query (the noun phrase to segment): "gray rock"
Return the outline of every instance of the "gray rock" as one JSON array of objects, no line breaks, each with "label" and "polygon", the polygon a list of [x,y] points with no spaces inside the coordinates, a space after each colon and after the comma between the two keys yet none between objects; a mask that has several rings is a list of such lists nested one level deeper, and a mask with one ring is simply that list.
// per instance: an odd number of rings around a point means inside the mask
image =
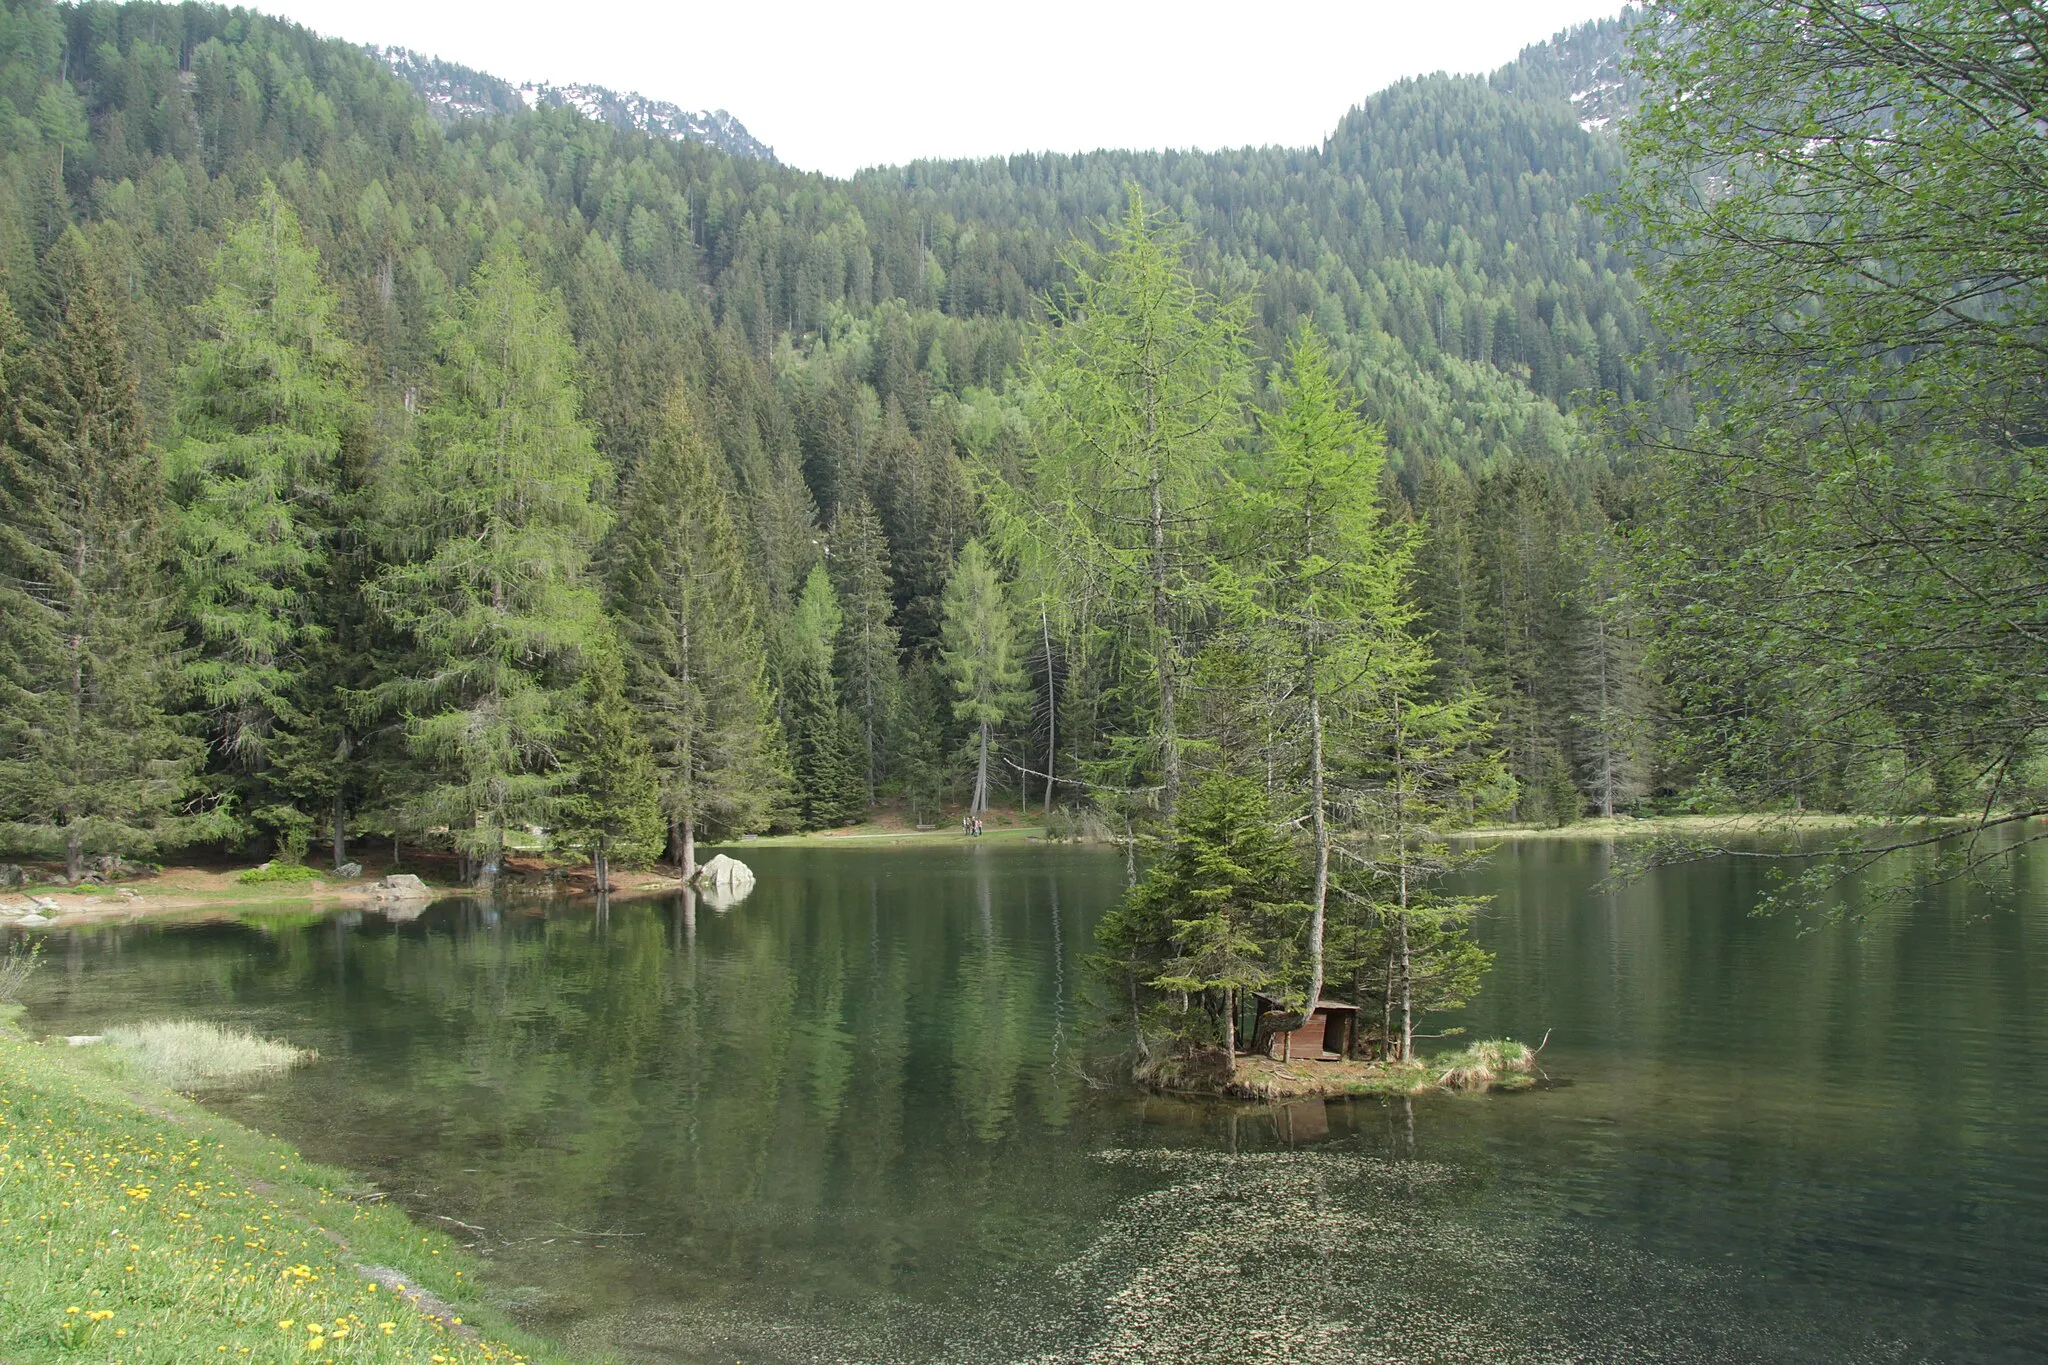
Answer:
[{"label": "gray rock", "polygon": [[419,877],[409,874],[391,874],[381,879],[374,888],[375,898],[378,902],[393,901],[427,900],[432,898],[433,893]]},{"label": "gray rock", "polygon": [[9,887],[17,887],[23,884],[25,877],[24,871],[18,864],[0,864],[0,884]]},{"label": "gray rock", "polygon": [[342,864],[335,869],[334,875],[345,880],[350,880],[358,878],[362,875],[362,867],[360,863],[351,861]]},{"label": "gray rock", "polygon": [[104,1035],[71,1035],[64,1038],[65,1043],[69,1046],[76,1047],[100,1044],[104,1041]]},{"label": "gray rock", "polygon": [[12,922],[18,926],[31,928],[46,926],[54,921],[40,914],[32,914],[20,917]]},{"label": "gray rock", "polygon": [[747,865],[720,853],[699,868],[696,879],[700,886],[737,889],[753,886],[756,878]]}]

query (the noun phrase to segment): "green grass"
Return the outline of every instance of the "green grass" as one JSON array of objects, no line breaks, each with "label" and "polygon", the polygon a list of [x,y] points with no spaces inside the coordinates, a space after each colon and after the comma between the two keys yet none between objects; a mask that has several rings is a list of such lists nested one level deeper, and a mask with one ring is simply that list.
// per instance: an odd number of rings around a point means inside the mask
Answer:
[{"label": "green grass", "polygon": [[129,1068],[158,1083],[176,1090],[194,1090],[287,1071],[314,1059],[315,1054],[282,1043],[231,1030],[221,1025],[188,1020],[151,1022],[111,1028],[104,1034],[106,1043]]},{"label": "green grass", "polygon": [[[565,1359],[511,1331],[481,1298],[474,1264],[444,1235],[423,1231],[387,1205],[355,1205],[335,1192],[347,1186],[344,1173],[308,1164],[287,1147],[205,1112],[165,1090],[142,1089],[105,1068],[104,1049],[45,1049],[23,1039],[0,1018],[0,1359],[15,1365],[63,1361],[181,1363],[205,1361],[511,1362]],[[360,1273],[370,1265],[395,1269],[406,1287],[440,1296],[469,1329],[432,1319]]]},{"label": "green grass", "polygon": [[282,883],[302,883],[316,880],[319,875],[316,870],[305,864],[297,862],[270,862],[240,873],[236,878],[237,882],[244,885],[256,885]]}]

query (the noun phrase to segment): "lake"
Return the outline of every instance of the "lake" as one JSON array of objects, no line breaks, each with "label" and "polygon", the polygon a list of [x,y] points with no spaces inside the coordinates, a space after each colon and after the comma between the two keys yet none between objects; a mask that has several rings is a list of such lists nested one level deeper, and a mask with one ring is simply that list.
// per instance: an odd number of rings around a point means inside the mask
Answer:
[{"label": "lake", "polygon": [[27,994],[32,1029],[71,1034],[166,1015],[221,1020],[319,1050],[320,1061],[257,1092],[207,1096],[219,1110],[365,1175],[415,1215],[475,1242],[523,1322],[570,1345],[646,1362],[2041,1360],[2048,1345],[2048,861],[2023,849],[1973,882],[1941,881],[1932,861],[1902,865],[1856,923],[1815,929],[1750,915],[1764,873],[1754,861],[1710,861],[1609,886],[1610,848],[1587,840],[1506,845],[1469,878],[1497,897],[1478,929],[1498,964],[1458,1026],[1475,1035],[1542,1039],[1546,1087],[1519,1094],[1251,1107],[1141,1097],[1090,1078],[1101,1043],[1086,960],[1092,925],[1125,885],[1115,853],[947,840],[912,849],[752,848],[757,890],[722,912],[691,900],[443,902],[408,922],[357,912],[98,928],[57,935]]}]

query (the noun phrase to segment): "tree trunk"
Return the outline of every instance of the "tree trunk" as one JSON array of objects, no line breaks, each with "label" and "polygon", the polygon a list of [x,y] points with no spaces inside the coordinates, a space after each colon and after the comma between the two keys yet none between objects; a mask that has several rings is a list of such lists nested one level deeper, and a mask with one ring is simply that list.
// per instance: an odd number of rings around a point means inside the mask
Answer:
[{"label": "tree trunk", "polygon": [[1234,1078],[1236,1067],[1237,1043],[1236,1021],[1237,1009],[1237,997],[1234,990],[1226,987],[1224,993],[1226,1075]]},{"label": "tree trunk", "polygon": [[69,882],[76,883],[83,871],[83,850],[82,835],[77,822],[74,820],[68,824],[66,832],[66,877]]},{"label": "tree trunk", "polygon": [[977,774],[970,809],[970,815],[979,815],[986,809],[988,785],[988,763],[990,740],[990,725],[986,722],[980,722],[978,729],[979,736]]},{"label": "tree trunk", "polygon": [[332,813],[332,830],[333,866],[337,873],[346,861],[345,802],[342,793],[338,790],[334,799]]},{"label": "tree trunk", "polygon": [[1401,998],[1401,1059],[1408,1062],[1413,1056],[1413,1013],[1411,959],[1408,916],[1405,908],[1406,882],[1404,866],[1403,873],[1403,908],[1399,922],[1399,959]]},{"label": "tree trunk", "polygon": [[1056,757],[1056,728],[1058,696],[1055,684],[1049,632],[1049,617],[1045,604],[1041,600],[1041,622],[1047,685],[1048,724],[1046,769],[1044,775],[1043,811],[1049,817],[1053,804],[1055,763]]},{"label": "tree trunk", "polygon": [[1608,649],[1605,631],[1605,620],[1600,619],[1598,626],[1601,741],[1602,748],[1601,793],[1601,815],[1611,819],[1614,814],[1614,768],[1608,670]]},{"label": "tree trunk", "polygon": [[1406,772],[1405,728],[1398,693],[1393,700],[1395,772],[1395,831],[1398,872],[1398,952],[1401,995],[1401,1061],[1412,1061],[1413,1027],[1412,981],[1409,924],[1410,892],[1407,856],[1408,836],[1406,825],[1405,784]]},{"label": "tree trunk", "polygon": [[695,860],[695,833],[693,817],[685,817],[681,825],[681,865],[683,878],[686,882],[693,878],[698,870]]},{"label": "tree trunk", "polygon": [[1311,743],[1311,808],[1315,861],[1309,944],[1311,974],[1308,994],[1304,1006],[1304,1022],[1313,1017],[1324,987],[1326,909],[1329,884],[1330,837],[1325,808],[1324,738],[1320,699],[1316,692],[1313,661],[1311,657],[1308,682]]},{"label": "tree trunk", "polygon": [[601,897],[609,891],[609,857],[608,842],[601,837],[592,853],[593,868],[596,875],[596,889]]},{"label": "tree trunk", "polygon": [[1176,716],[1176,659],[1172,633],[1165,532],[1166,522],[1163,495],[1163,475],[1155,470],[1150,481],[1150,519],[1152,570],[1152,613],[1158,653],[1156,667],[1159,690],[1163,789],[1161,813],[1170,816],[1176,805],[1180,784],[1180,746]]}]

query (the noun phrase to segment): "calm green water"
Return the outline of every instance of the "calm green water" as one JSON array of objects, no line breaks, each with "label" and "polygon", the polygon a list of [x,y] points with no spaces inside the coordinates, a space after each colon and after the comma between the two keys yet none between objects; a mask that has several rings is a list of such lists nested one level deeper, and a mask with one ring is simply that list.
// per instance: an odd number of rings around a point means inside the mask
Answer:
[{"label": "calm green water", "polygon": [[210,1097],[225,1111],[369,1176],[420,1217],[461,1220],[530,1324],[570,1343],[647,1361],[909,1361],[2026,1360],[2048,1353],[2048,881],[2041,858],[2021,855],[1989,887],[1927,886],[1859,928],[1813,932],[1749,917],[1755,866],[1707,863],[1603,893],[1607,851],[1590,842],[1508,846],[1476,877],[1500,896],[1482,930],[1499,964],[1466,1023],[1478,1035],[1552,1036],[1542,1060],[1558,1085],[1525,1095],[1229,1109],[1091,1089],[1082,1076],[1093,1016],[1083,958],[1092,924],[1124,884],[1113,854],[950,843],[924,851],[755,849],[758,890],[724,913],[678,900],[567,906],[442,904],[406,924],[362,914],[83,932],[60,938],[31,991],[32,1025],[64,1034],[165,1014],[228,1020],[319,1049],[321,1062],[258,1093]]}]

